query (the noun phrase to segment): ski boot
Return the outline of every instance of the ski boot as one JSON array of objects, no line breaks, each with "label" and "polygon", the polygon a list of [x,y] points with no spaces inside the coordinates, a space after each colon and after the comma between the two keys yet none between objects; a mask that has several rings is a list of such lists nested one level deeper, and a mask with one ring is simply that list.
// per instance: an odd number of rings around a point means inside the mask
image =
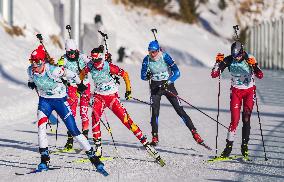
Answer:
[{"label": "ski boot", "polygon": [[86,153],[88,157],[92,164],[93,165],[96,167],[97,171],[98,172],[104,175],[104,176],[108,176],[109,174],[105,171],[104,166],[104,165],[100,160],[98,156],[96,156],[95,152],[92,147],[89,151],[86,151]]},{"label": "ski boot", "polygon": [[198,144],[200,144],[204,142],[202,138],[200,136],[195,129],[192,129],[191,132],[194,139]]},{"label": "ski boot", "polygon": [[82,133],[86,138],[88,141],[88,134],[89,130],[87,129],[88,130],[83,130]]},{"label": "ski boot", "polygon": [[73,137],[69,131],[67,133],[68,137],[67,141],[64,147],[65,150],[69,150],[73,149]]},{"label": "ski boot", "polygon": [[221,157],[224,158],[228,158],[229,157],[232,150],[233,141],[226,140],[227,143],[225,148],[221,154],[220,158]]},{"label": "ski boot", "polygon": [[38,165],[37,170],[38,172],[47,171],[49,169],[49,165],[48,165],[50,160],[48,148],[39,148],[39,151],[41,155],[41,163]]},{"label": "ski boot", "polygon": [[93,140],[96,147],[95,152],[96,156],[100,157],[98,158],[102,157],[102,151],[101,138],[100,139],[96,139],[94,138]]},{"label": "ski boot", "polygon": [[152,142],[151,140],[150,145],[155,146],[157,146],[159,141],[158,137],[158,133],[152,133]]},{"label": "ski boot", "polygon": [[248,153],[249,155],[248,150],[248,143],[242,143],[241,148],[241,152],[244,158],[248,158]]}]

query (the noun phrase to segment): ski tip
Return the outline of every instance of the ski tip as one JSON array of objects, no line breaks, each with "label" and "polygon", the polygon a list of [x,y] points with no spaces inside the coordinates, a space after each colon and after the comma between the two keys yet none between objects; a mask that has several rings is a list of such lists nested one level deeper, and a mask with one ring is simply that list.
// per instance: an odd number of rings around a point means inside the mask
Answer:
[{"label": "ski tip", "polygon": [[197,143],[199,144],[206,148],[207,149],[211,151],[212,151],[212,148],[211,148],[203,142],[201,143]]},{"label": "ski tip", "polygon": [[104,176],[108,176],[110,174],[104,169],[104,165],[103,164],[99,164],[96,168],[98,169],[96,171]]}]

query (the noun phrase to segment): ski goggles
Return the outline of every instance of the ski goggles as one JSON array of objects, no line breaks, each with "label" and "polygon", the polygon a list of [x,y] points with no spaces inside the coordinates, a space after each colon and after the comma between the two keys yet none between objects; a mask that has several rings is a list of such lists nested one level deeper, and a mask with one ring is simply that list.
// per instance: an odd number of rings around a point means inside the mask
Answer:
[{"label": "ski goggles", "polygon": [[158,53],[160,51],[158,50],[153,50],[148,52],[150,53],[148,54],[154,55]]},{"label": "ski goggles", "polygon": [[40,60],[36,59],[30,59],[30,61],[33,67],[41,67],[44,63],[46,61],[39,59]]},{"label": "ski goggles", "polygon": [[69,50],[71,51],[66,51],[66,54],[69,55],[75,55],[77,51],[78,50]]},{"label": "ski goggles", "polygon": [[99,59],[103,59],[103,54],[101,53],[91,53],[91,57],[96,60]]}]

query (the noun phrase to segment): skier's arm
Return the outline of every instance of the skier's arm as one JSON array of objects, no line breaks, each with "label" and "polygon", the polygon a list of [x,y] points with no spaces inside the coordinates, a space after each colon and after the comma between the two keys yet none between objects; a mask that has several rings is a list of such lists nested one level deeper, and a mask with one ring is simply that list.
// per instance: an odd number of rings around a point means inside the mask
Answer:
[{"label": "skier's arm", "polygon": [[218,54],[216,57],[216,62],[211,72],[211,77],[214,78],[218,77],[220,74],[221,73],[223,72],[225,68],[229,66],[231,61],[231,56],[228,56],[224,58],[224,55],[222,54]]},{"label": "skier's arm", "polygon": [[262,71],[259,67],[257,63],[253,66],[252,67],[255,75],[258,79],[262,79],[264,75]]},{"label": "skier's arm", "polygon": [[167,83],[168,81],[168,84],[172,83],[180,77],[180,72],[177,66],[172,58],[167,54],[165,54],[164,57],[164,59],[171,71],[172,75],[169,77]]},{"label": "skier's arm", "polygon": [[130,91],[131,93],[131,86],[129,77],[127,72],[117,66],[110,63],[109,65],[110,67],[110,73],[116,75],[121,76],[119,77],[123,77],[126,87],[126,91]]},{"label": "skier's arm", "polygon": [[28,77],[28,82],[34,82],[32,76],[32,66],[29,66],[27,70],[27,72],[29,79]]},{"label": "skier's arm", "polygon": [[84,80],[85,77],[90,71],[93,67],[93,62],[91,61],[89,61],[86,65],[81,71],[79,75],[80,80]]},{"label": "skier's arm", "polygon": [[64,77],[65,77],[69,80],[71,80],[71,79],[75,81],[78,85],[79,83],[80,85],[81,81],[78,75],[70,70],[67,69],[62,67],[58,67],[53,71],[52,75],[57,78],[60,79]]},{"label": "skier's arm", "polygon": [[91,61],[91,58],[89,57],[85,54],[80,54],[80,57],[86,65]]},{"label": "skier's arm", "polygon": [[32,66],[29,66],[27,70],[28,76],[29,76],[28,83],[28,87],[33,90],[34,89],[36,89],[37,88],[33,80],[32,75]]},{"label": "skier's arm", "polygon": [[141,79],[145,81],[149,80],[149,76],[146,75],[149,75],[148,70],[148,59],[149,59],[147,55],[143,60],[142,64],[141,73]]},{"label": "skier's arm", "polygon": [[255,76],[259,79],[262,79],[263,77],[263,73],[261,69],[259,67],[257,62],[256,61],[255,57],[251,55],[248,55],[247,63],[251,66]]}]

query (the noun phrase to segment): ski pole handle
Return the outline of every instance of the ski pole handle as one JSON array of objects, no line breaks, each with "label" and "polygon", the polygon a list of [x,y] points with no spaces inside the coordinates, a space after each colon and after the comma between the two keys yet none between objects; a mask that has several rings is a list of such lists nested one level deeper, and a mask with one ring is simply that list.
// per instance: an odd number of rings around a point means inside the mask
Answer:
[{"label": "ski pole handle", "polygon": [[71,38],[71,26],[70,25],[66,25],[66,28],[68,32],[69,36],[70,40]]},{"label": "ski pole handle", "polygon": [[107,34],[102,32],[103,31],[98,30],[98,31],[104,39],[106,50],[108,55],[108,52],[109,54],[108,49],[106,39],[108,39],[108,35]]},{"label": "ski pole handle", "polygon": [[233,26],[235,32],[236,38],[237,41],[239,39],[238,32],[237,32],[239,29],[239,25],[234,25],[236,26]]},{"label": "ski pole handle", "polygon": [[39,40],[41,43],[43,41],[42,34],[38,33],[37,35],[36,33],[36,36]]},{"label": "ski pole handle", "polygon": [[156,34],[154,33],[157,33],[157,30],[158,29],[155,28],[151,29],[152,32],[156,41],[157,41]]},{"label": "ski pole handle", "polygon": [[102,32],[103,31],[98,30],[98,31],[101,35],[103,37],[107,39],[108,39],[108,38],[107,34]]},{"label": "ski pole handle", "polygon": [[51,58],[48,52],[45,47],[44,43],[43,42],[42,34],[38,33],[37,35],[36,33],[36,36],[39,40],[44,49],[46,53],[47,60],[50,62],[51,60]]}]

